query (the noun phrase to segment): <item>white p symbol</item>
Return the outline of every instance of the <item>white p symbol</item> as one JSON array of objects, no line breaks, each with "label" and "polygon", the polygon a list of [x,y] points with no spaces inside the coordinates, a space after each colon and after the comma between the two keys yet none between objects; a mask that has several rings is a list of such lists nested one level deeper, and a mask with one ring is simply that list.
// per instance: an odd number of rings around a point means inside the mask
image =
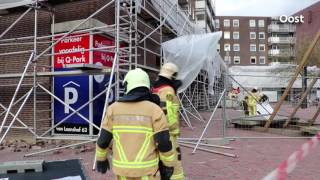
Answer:
[{"label": "white p symbol", "polygon": [[70,110],[69,106],[74,103],[77,102],[78,98],[78,92],[75,88],[71,87],[65,87],[64,94],[64,100],[65,104],[66,104],[64,109],[64,113],[68,114],[69,112],[69,108]]}]

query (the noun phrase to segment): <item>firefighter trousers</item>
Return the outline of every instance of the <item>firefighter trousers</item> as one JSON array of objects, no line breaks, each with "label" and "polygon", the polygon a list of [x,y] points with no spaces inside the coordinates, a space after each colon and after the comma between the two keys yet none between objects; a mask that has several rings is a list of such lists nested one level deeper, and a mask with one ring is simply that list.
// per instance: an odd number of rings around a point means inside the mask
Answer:
[{"label": "firefighter trousers", "polygon": [[172,142],[173,148],[176,149],[178,157],[178,160],[175,166],[174,167],[174,172],[171,178],[169,179],[172,180],[184,180],[184,173],[181,161],[181,154],[180,147],[179,147],[177,139],[178,137],[174,135],[171,135],[170,138]]},{"label": "firefighter trousers", "polygon": [[248,106],[249,112],[249,116],[256,116],[257,112],[257,106],[255,105],[253,106]]}]

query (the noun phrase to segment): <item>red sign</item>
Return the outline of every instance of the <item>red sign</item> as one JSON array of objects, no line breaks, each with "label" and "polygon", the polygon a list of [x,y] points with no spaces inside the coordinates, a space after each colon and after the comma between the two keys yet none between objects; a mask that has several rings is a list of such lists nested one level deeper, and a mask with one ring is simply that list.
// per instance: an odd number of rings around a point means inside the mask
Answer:
[{"label": "red sign", "polygon": [[[112,51],[115,49],[113,48],[107,48],[109,49],[94,50],[93,53],[93,64],[98,64],[109,67],[113,67],[112,66],[114,58],[114,54]],[[106,37],[99,35],[94,35],[93,38],[93,47],[96,48],[103,48],[113,46],[115,45],[114,41]],[[108,51],[110,52],[106,52],[107,51]]]},{"label": "red sign", "polygon": [[[63,39],[58,43],[55,45],[54,49],[54,53],[58,55],[54,55],[54,67],[57,68],[63,68],[63,65],[68,64],[78,64],[82,63],[89,64],[89,51],[84,51],[89,49],[89,43],[90,39],[89,34],[72,34]],[[57,41],[61,36],[56,38]],[[81,35],[83,36],[78,36]]]}]

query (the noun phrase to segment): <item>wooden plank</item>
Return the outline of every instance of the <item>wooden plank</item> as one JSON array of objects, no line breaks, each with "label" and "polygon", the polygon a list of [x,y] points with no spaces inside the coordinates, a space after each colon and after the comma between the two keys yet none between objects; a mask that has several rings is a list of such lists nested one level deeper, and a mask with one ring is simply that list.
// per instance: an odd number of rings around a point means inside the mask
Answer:
[{"label": "wooden plank", "polygon": [[307,63],[310,56],[312,52],[320,37],[320,30],[319,30],[316,35],[312,42],[308,48],[302,59],[302,61],[297,68],[295,73],[293,77],[291,79],[283,94],[280,99],[280,100],[276,105],[273,112],[265,125],[265,130],[267,130],[272,122],[274,118],[280,109],[280,108],[288,94],[294,83],[299,74],[303,69],[303,68]]},{"label": "wooden plank", "polygon": [[[312,79],[312,81],[308,87],[303,94],[301,98],[291,114],[290,115],[288,119],[286,121],[283,127],[284,127],[284,128],[288,126],[289,123],[296,113],[307,96],[310,92],[314,85],[317,81],[318,80],[316,76],[315,78]],[[319,72],[317,75],[318,77],[320,74]]]},{"label": "wooden plank", "polygon": [[312,119],[309,121],[310,125],[313,125],[316,120],[317,116],[318,117],[320,113],[320,106],[318,106],[318,108]]}]

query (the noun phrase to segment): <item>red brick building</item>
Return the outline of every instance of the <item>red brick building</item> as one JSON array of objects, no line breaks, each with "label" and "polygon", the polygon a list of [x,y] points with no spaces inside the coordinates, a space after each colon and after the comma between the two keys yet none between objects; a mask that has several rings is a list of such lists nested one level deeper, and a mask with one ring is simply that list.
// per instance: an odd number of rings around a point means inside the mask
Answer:
[{"label": "red brick building", "polygon": [[316,3],[306,8],[301,10],[294,14],[295,16],[298,15],[303,15],[304,17],[304,23],[300,23],[296,25],[296,30],[297,44],[305,39],[309,40],[313,38],[320,29],[320,1]]},{"label": "red brick building", "polygon": [[263,17],[229,16],[216,16],[216,31],[222,31],[223,35],[220,41],[220,48],[219,50],[222,57],[229,65],[268,65],[268,26],[270,23],[270,17]]}]

